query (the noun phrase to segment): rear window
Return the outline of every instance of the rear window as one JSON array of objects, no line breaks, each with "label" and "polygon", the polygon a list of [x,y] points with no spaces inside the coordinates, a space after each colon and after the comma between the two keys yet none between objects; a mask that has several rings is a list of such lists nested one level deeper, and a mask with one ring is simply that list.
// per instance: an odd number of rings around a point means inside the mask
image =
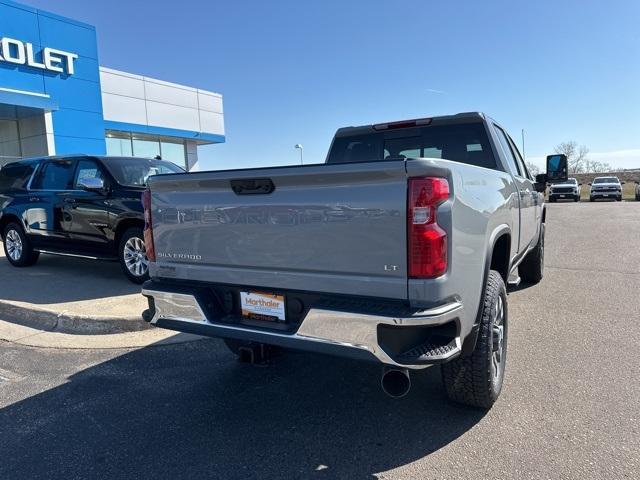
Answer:
[{"label": "rear window", "polygon": [[596,178],[593,183],[597,183],[595,184],[602,183],[619,183],[619,179],[616,177],[602,177],[600,178]]},{"label": "rear window", "polygon": [[145,187],[150,176],[159,175],[179,173],[184,173],[184,170],[172,162],[160,160],[141,158],[113,158],[105,158],[104,164],[120,185],[134,187]]},{"label": "rear window", "polygon": [[395,130],[335,138],[326,163],[348,163],[387,160],[399,160],[423,157],[445,159],[488,168],[496,168],[496,163],[491,150],[484,125],[480,123],[467,124],[440,125],[402,130]]},{"label": "rear window", "polygon": [[0,170],[0,191],[12,191],[24,189],[35,168],[33,164],[8,164]]}]

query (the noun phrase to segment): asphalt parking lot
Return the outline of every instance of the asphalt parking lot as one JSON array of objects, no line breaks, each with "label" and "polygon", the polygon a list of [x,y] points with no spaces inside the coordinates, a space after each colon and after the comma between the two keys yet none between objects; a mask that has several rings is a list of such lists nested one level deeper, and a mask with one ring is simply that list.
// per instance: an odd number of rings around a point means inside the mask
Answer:
[{"label": "asphalt parking lot", "polygon": [[548,206],[545,279],[535,287],[517,289],[509,295],[510,333],[506,379],[502,396],[489,413],[449,404],[442,392],[437,368],[413,376],[414,387],[405,399],[391,400],[378,389],[379,367],[309,354],[287,354],[263,368],[238,364],[218,340],[124,350],[85,350],[37,349],[0,342],[0,478],[370,478],[599,478],[640,478],[640,233],[640,202],[555,204]]}]

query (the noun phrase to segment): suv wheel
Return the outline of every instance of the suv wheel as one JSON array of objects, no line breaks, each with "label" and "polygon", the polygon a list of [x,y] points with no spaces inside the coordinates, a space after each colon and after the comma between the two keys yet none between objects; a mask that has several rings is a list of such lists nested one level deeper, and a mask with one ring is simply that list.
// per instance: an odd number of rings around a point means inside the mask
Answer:
[{"label": "suv wheel", "polygon": [[39,257],[39,252],[33,250],[31,243],[20,226],[15,223],[10,223],[5,228],[3,233],[4,245],[4,249],[7,260],[14,266],[19,267],[23,267],[30,266],[36,263]]},{"label": "suv wheel", "polygon": [[122,236],[119,244],[118,257],[123,271],[129,280],[135,283],[140,284],[149,279],[148,266],[148,261],[145,248],[143,230],[139,227],[133,227],[126,230]]},{"label": "suv wheel", "polygon": [[540,223],[540,232],[538,241],[534,249],[530,251],[519,266],[519,274],[523,281],[527,283],[534,284],[538,283],[542,280],[544,272],[544,251],[545,229],[545,223]]},{"label": "suv wheel", "polygon": [[486,409],[491,407],[495,402],[500,394],[503,382],[506,362],[508,323],[508,315],[506,289],[502,278],[498,272],[490,270],[485,289],[477,341],[474,351],[466,357],[462,357],[442,365],[442,376],[447,396],[455,402]]}]

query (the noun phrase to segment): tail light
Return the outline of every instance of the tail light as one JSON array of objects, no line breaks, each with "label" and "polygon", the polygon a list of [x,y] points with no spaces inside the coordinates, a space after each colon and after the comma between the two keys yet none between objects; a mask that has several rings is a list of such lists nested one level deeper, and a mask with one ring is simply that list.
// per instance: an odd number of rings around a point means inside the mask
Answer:
[{"label": "tail light", "polygon": [[149,261],[156,262],[155,248],[154,245],[152,220],[151,209],[151,194],[150,189],[147,188],[143,193],[142,198],[142,202],[144,210],[144,220],[145,224],[144,229],[144,239],[147,258]]},{"label": "tail light", "polygon": [[437,207],[449,198],[449,185],[447,179],[434,177],[426,177],[424,178],[410,178],[408,185],[408,268],[409,278],[434,278],[442,275],[446,272],[448,264],[447,245],[447,233],[437,224]]}]

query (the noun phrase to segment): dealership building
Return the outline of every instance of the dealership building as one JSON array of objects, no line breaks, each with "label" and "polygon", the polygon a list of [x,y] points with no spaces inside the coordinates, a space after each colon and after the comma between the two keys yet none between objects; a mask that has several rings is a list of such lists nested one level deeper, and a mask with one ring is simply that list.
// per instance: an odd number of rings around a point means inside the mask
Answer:
[{"label": "dealership building", "polygon": [[225,142],[222,96],[217,93],[100,66],[95,27],[78,21],[7,0],[0,0],[0,165],[22,158],[47,155],[85,154],[152,157],[160,156],[191,170],[197,168],[199,145]]}]

